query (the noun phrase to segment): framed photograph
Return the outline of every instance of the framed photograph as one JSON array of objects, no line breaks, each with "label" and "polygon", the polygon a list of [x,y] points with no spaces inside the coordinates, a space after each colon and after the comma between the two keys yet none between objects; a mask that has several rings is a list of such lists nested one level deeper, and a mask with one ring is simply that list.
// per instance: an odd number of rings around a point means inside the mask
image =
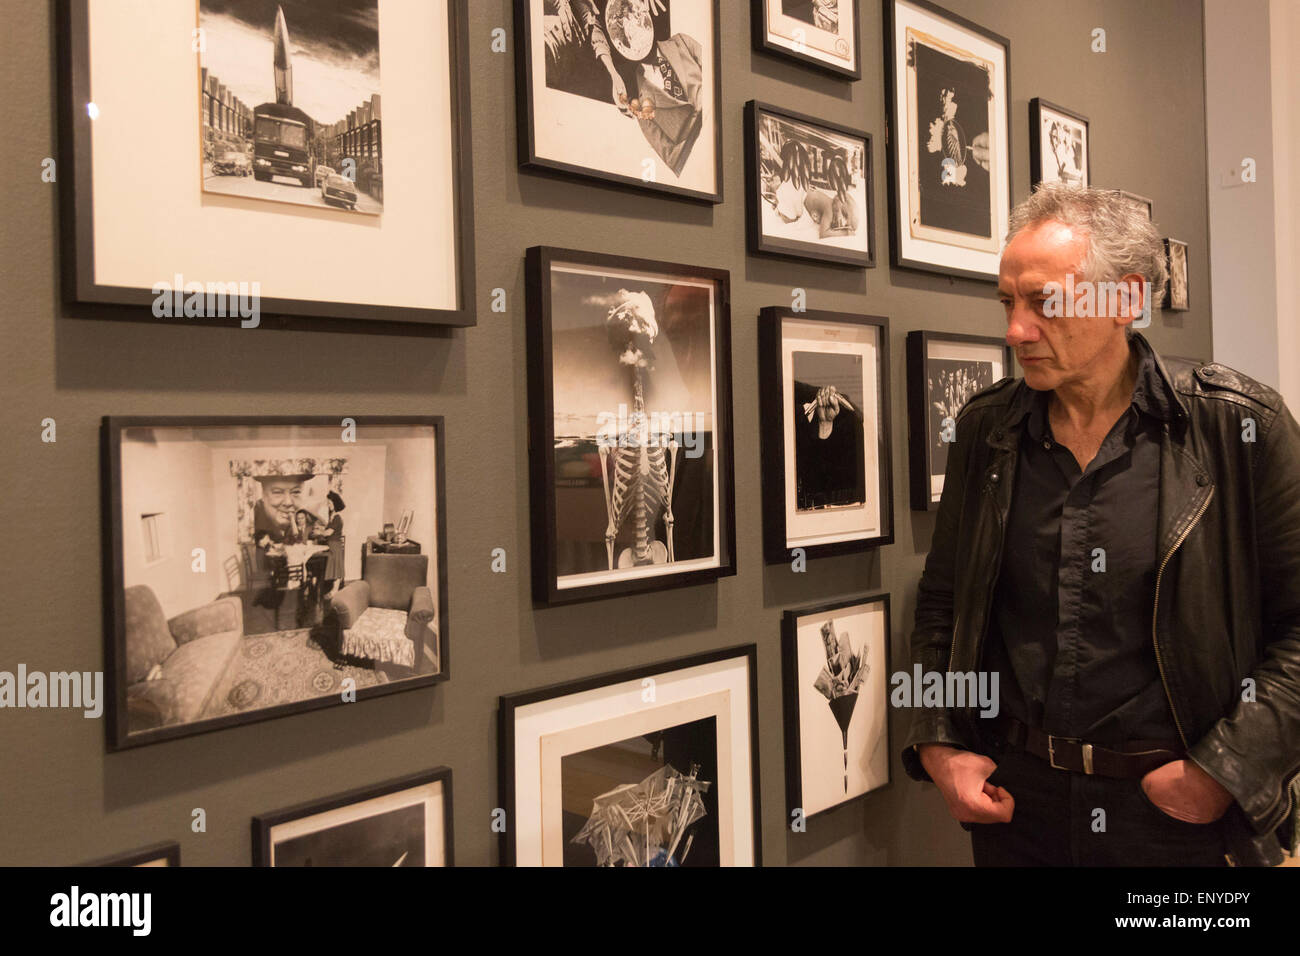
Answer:
[{"label": "framed photograph", "polygon": [[105,558],[109,749],[116,750],[432,685],[449,678],[443,423],[440,417],[337,417],[105,418],[103,427]]},{"label": "framed photograph", "polygon": [[300,329],[409,332],[475,324],[471,145],[466,60],[469,45],[464,0],[394,3],[389,0],[281,0],[138,0],[125,17],[114,0],[57,0],[62,158],[60,172],[64,300],[84,306],[87,317]]},{"label": "framed photograph", "polygon": [[574,175],[709,203],[722,202],[722,150],[719,0],[515,0],[515,45],[519,163],[525,168]]},{"label": "framed photograph", "polygon": [[756,645],[751,644],[500,698],[499,720],[501,800],[510,824],[502,834],[501,863],[520,866],[761,866],[757,721]]},{"label": "framed photograph", "polygon": [[750,251],[874,268],[874,201],[871,135],[750,100],[745,109],[747,190],[747,234]]},{"label": "framed photograph", "polygon": [[527,287],[533,598],[541,606],[710,582],[736,571],[728,272],[724,270],[536,246],[527,251]]},{"label": "framed photograph", "polygon": [[884,0],[888,128],[894,135],[886,137],[890,188],[891,253],[893,266],[996,282],[1002,242],[1008,228],[1011,203],[1009,40],[923,0]]},{"label": "framed photograph", "polygon": [[764,546],[766,563],[790,562],[794,548],[801,548],[809,558],[861,551],[893,542],[892,474],[890,432],[888,319],[884,317],[770,307],[759,315],[760,400]]},{"label": "framed photograph", "polygon": [[180,867],[180,846],[175,840],[155,844],[125,853],[115,855],[81,864],[84,867]]},{"label": "framed photograph", "polygon": [[1188,243],[1167,237],[1164,241],[1166,251],[1169,279],[1162,304],[1163,309],[1173,311],[1187,311],[1189,307],[1188,256]]},{"label": "framed photograph", "polygon": [[753,0],[751,18],[756,49],[788,57],[838,76],[856,80],[861,78],[859,59],[859,0]]},{"label": "framed photograph", "polygon": [[1123,190],[1116,190],[1126,199],[1145,210],[1148,219],[1154,222],[1154,205],[1151,199],[1140,195]]},{"label": "framed photograph", "polygon": [[800,810],[805,820],[889,784],[890,746],[888,711],[890,621],[888,592],[785,612],[782,627],[783,675],[787,796],[787,817]]},{"label": "framed photograph", "polygon": [[942,496],[949,446],[956,436],[956,417],[971,395],[1014,373],[1014,352],[1003,338],[921,330],[907,333],[907,373],[910,462],[910,498],[912,510],[936,510]]},{"label": "framed photograph", "polygon": [[452,771],[445,766],[256,817],[252,821],[253,865],[276,867],[449,867],[453,865]]},{"label": "framed photograph", "polygon": [[1064,182],[1073,185],[1089,186],[1090,182],[1090,159],[1089,122],[1087,117],[1035,96],[1029,103],[1031,188],[1041,183]]}]

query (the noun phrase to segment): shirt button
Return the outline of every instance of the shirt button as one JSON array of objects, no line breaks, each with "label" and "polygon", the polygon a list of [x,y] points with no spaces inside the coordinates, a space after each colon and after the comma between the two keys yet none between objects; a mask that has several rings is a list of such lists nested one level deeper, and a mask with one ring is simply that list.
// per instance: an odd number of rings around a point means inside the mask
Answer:
[{"label": "shirt button", "polygon": [[1043,442],[1044,449],[1050,450],[1051,446],[1051,441],[1046,439]]},{"label": "shirt button", "polygon": [[1196,476],[1196,481],[1199,486],[1205,486],[1208,482],[1209,478],[1205,475],[1201,474]]}]

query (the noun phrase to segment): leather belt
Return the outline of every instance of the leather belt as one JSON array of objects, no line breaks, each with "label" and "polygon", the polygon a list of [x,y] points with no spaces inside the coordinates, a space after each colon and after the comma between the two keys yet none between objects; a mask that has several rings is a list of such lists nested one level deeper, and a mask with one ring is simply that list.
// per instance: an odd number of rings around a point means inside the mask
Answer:
[{"label": "leather belt", "polygon": [[1165,741],[1132,741],[1117,748],[1103,748],[1076,738],[1051,735],[1037,728],[1030,727],[1012,717],[1003,717],[995,724],[997,733],[1013,748],[1021,749],[1045,760],[1055,769],[1114,778],[1139,778],[1159,766],[1184,756],[1180,746]]}]

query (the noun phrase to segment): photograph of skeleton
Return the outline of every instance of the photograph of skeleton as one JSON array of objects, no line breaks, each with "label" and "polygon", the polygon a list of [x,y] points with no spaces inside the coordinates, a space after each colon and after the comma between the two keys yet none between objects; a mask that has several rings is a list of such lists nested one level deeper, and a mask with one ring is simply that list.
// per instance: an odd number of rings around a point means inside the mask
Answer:
[{"label": "photograph of skeleton", "polygon": [[1085,117],[1039,98],[1030,100],[1030,142],[1031,184],[1063,182],[1070,184],[1087,186],[1089,182],[1089,120]]},{"label": "photograph of skeleton", "polygon": [[197,45],[202,85],[202,189],[207,192],[302,205],[337,208],[373,215],[383,212],[383,183],[378,0],[199,0]]},{"label": "photograph of skeleton", "polygon": [[1189,309],[1188,258],[1188,248],[1186,243],[1179,240],[1166,238],[1165,242],[1169,275],[1168,285],[1162,307],[1172,311],[1185,311]]},{"label": "photograph of skeleton", "polygon": [[864,364],[861,354],[841,354],[811,351],[795,351],[792,356],[794,377],[794,406],[790,410],[795,426],[796,509],[801,512],[862,507],[867,495],[863,433]]},{"label": "photograph of skeleton", "polygon": [[880,595],[834,605],[785,612],[783,624],[784,677],[786,698],[787,792],[791,809],[800,808],[807,817],[860,796],[889,782],[887,687],[889,627],[888,595]]},{"label": "photograph of skeleton", "polygon": [[858,62],[858,0],[754,0],[752,15],[756,47],[791,57],[841,76],[853,79],[861,77]]},{"label": "photograph of skeleton", "polygon": [[715,0],[516,0],[517,45],[521,83],[521,162],[720,202],[717,49],[719,33]]}]

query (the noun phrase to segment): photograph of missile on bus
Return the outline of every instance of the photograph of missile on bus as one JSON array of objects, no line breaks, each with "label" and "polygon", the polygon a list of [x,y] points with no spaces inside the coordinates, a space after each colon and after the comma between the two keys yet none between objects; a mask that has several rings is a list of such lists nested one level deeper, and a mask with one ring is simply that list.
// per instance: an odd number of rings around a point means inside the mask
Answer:
[{"label": "photograph of missile on bus", "polygon": [[384,209],[377,0],[199,0],[198,38],[202,91],[202,188],[206,192],[378,214]]}]

